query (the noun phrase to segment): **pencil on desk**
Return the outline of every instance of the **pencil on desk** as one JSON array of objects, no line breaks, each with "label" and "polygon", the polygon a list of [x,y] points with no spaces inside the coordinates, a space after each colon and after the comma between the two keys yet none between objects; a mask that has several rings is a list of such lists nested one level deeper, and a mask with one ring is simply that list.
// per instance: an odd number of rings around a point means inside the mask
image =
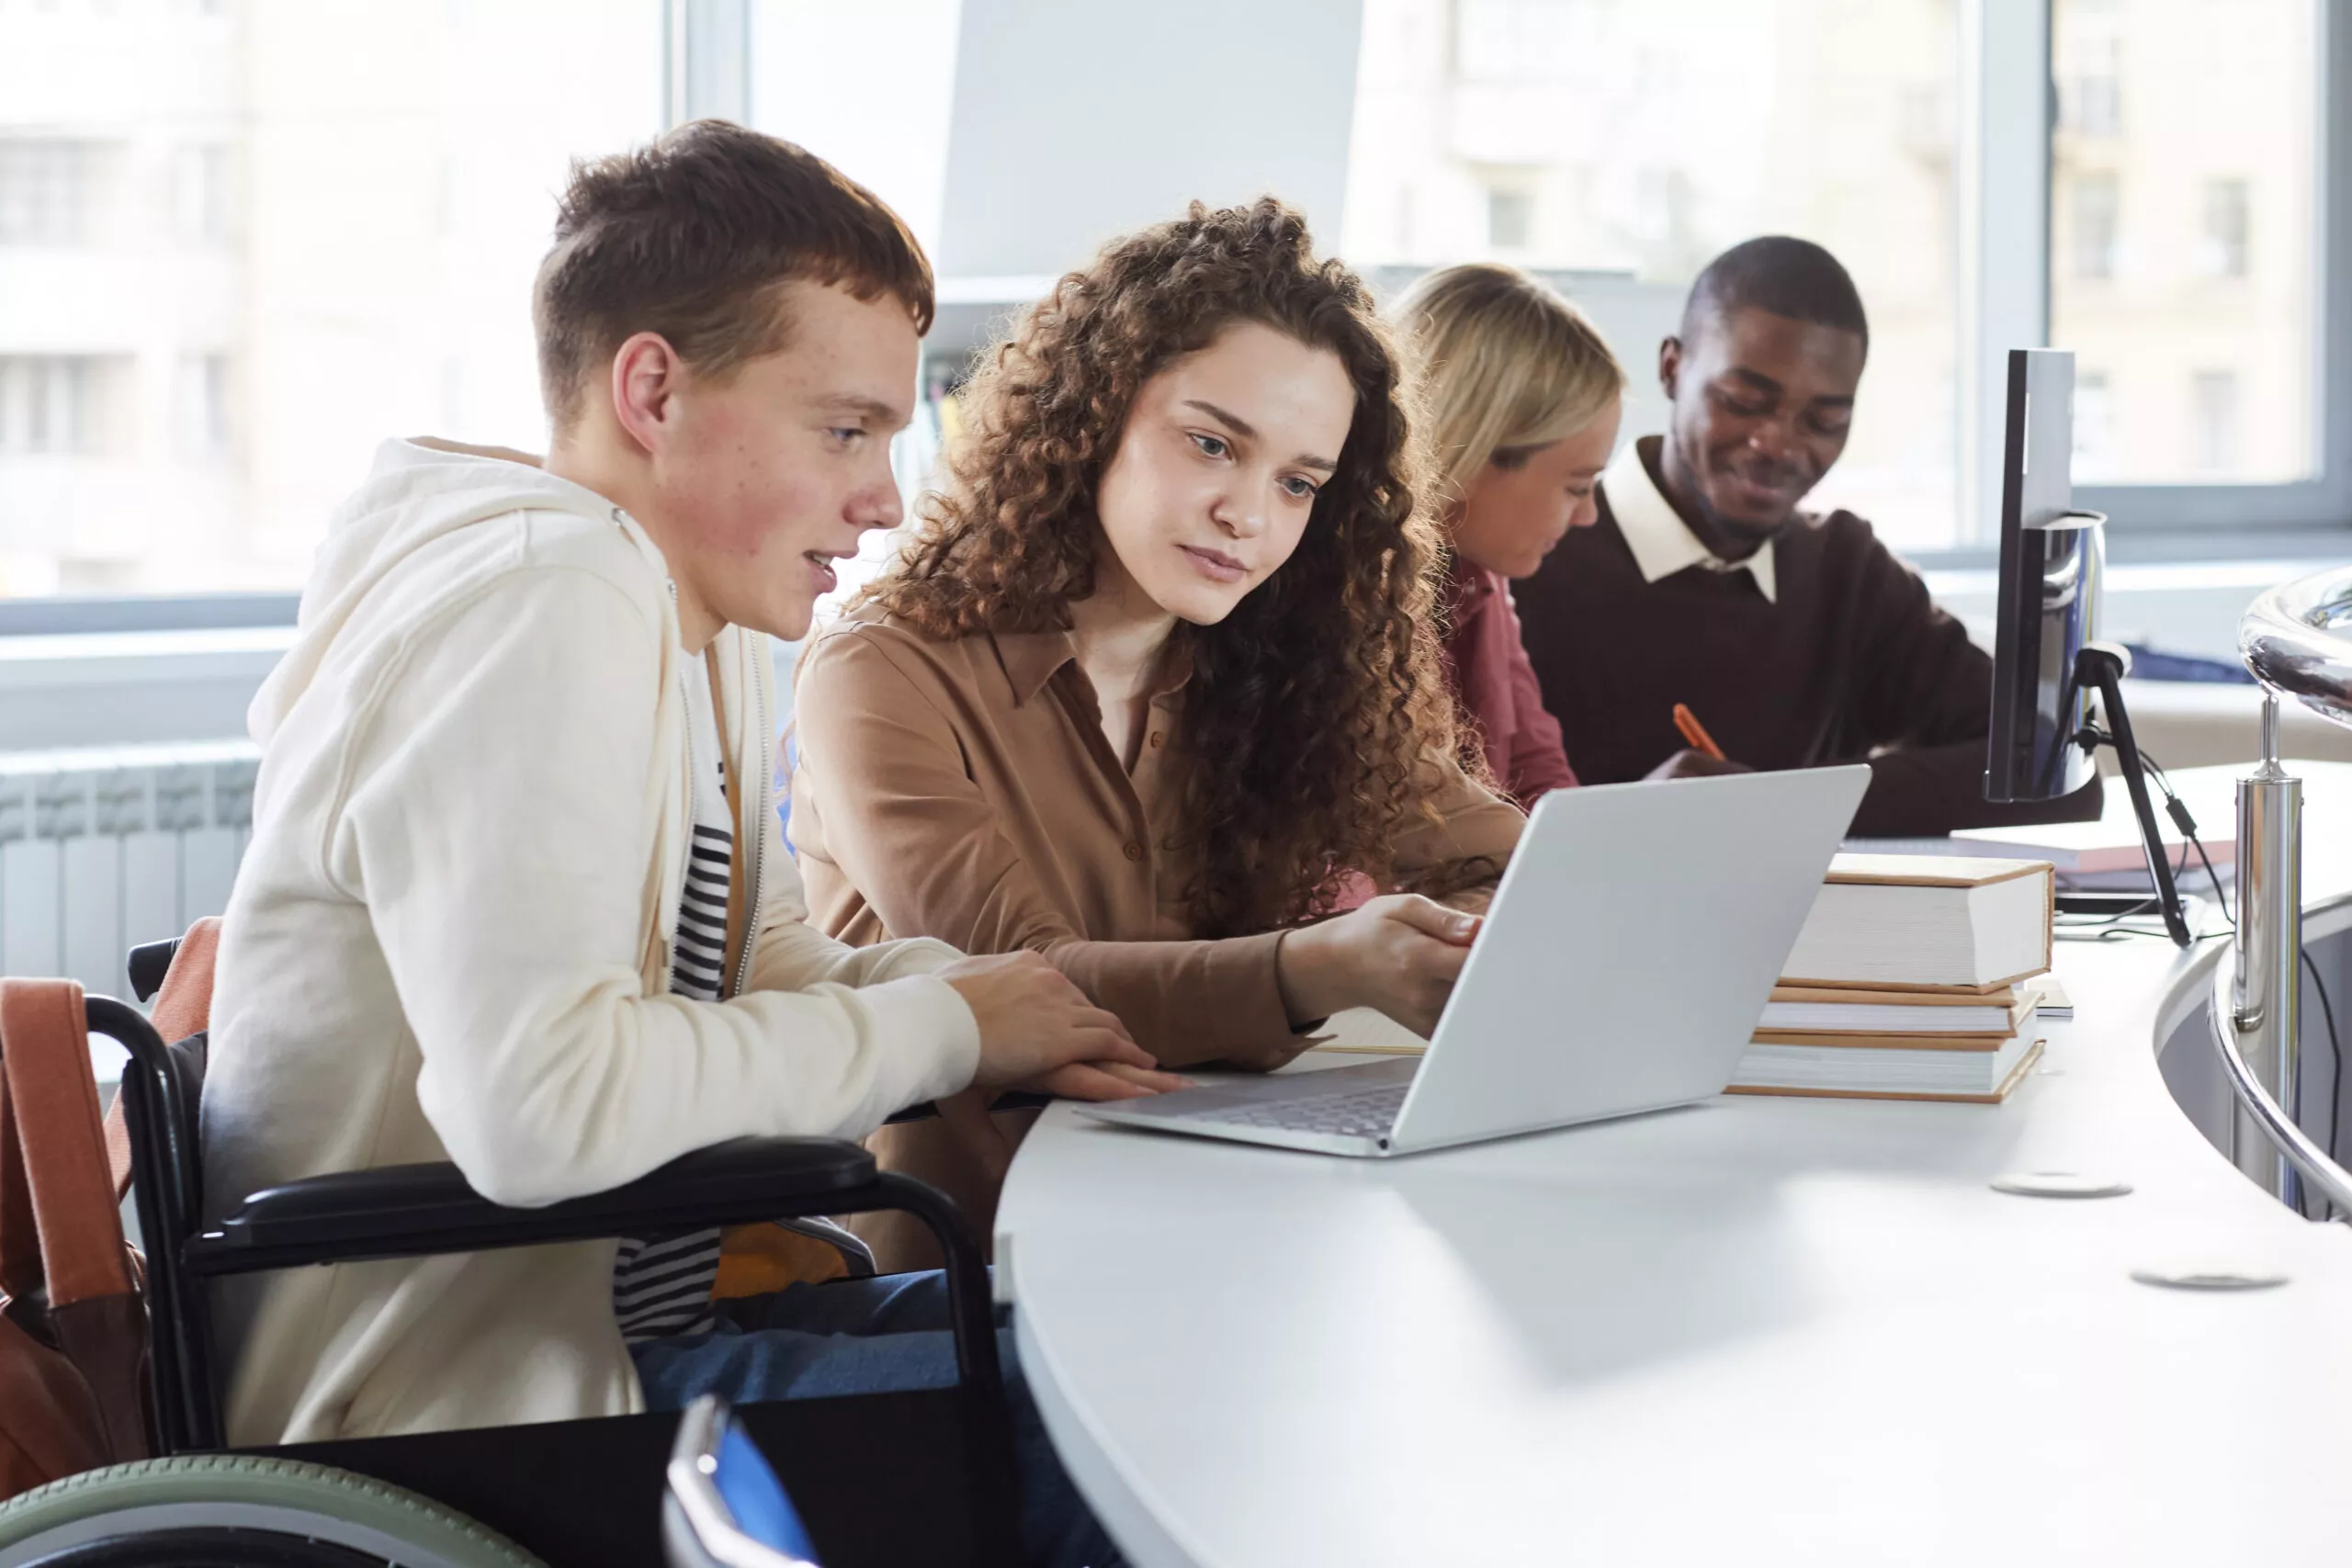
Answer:
[{"label": "pencil on desk", "polygon": [[1725,761],[1725,755],[1686,704],[1677,703],[1673,710],[1674,724],[1689,744],[1717,761]]}]

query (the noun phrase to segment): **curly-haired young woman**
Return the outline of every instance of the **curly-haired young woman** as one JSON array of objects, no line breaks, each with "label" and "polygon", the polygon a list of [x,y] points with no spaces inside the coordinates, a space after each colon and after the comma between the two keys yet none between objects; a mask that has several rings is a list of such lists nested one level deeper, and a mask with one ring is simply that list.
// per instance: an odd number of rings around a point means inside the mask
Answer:
[{"label": "curly-haired young woman", "polygon": [[[1396,351],[1361,280],[1337,262],[1316,259],[1302,219],[1271,199],[1164,223],[1115,242],[1026,313],[965,390],[967,434],[911,547],[799,663],[792,828],[818,924],[854,942],[932,934],[976,953],[1035,949],[1072,977],[1164,1064],[1282,1065],[1331,1012],[1364,1005],[1427,1031],[1448,996],[1476,920],[1430,898],[1491,880],[1518,840],[1522,815],[1463,773],[1435,637],[1440,551]],[[892,1132],[909,1166],[985,1206],[1010,1145],[990,1141],[986,1116],[968,1105],[950,1112],[961,1146],[917,1159],[908,1145],[942,1143],[938,1130]]]}]

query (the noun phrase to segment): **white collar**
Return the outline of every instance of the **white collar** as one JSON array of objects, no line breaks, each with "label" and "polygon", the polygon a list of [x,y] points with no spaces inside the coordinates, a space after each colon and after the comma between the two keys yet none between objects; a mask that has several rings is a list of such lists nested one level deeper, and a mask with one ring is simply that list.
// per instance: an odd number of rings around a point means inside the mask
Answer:
[{"label": "white collar", "polygon": [[1775,561],[1777,540],[1770,541],[1744,561],[1727,562],[1715,556],[1694,534],[1660,491],[1641,458],[1637,441],[1628,443],[1607,467],[1600,482],[1615,522],[1646,582],[1653,582],[1696,565],[1721,573],[1747,570],[1768,603],[1777,603]]}]

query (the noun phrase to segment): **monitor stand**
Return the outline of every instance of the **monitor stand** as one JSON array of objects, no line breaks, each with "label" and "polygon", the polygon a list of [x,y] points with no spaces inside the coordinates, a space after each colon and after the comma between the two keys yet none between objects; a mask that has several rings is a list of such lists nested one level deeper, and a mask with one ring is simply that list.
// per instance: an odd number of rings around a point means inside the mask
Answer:
[{"label": "monitor stand", "polygon": [[2193,942],[2156,822],[2139,751],[2120,691],[2120,682],[2128,668],[2128,656],[2122,650],[2093,642],[2077,650],[2075,676],[2078,685],[2098,691],[2111,742],[2115,747],[2141,830],[2159,909],[2168,934],[2177,945],[2186,950]]}]

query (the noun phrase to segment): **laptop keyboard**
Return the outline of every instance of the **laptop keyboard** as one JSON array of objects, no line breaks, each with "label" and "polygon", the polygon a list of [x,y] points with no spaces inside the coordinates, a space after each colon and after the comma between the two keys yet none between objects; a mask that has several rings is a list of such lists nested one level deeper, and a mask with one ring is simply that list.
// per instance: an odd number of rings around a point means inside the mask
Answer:
[{"label": "laptop keyboard", "polygon": [[1410,1085],[1409,1081],[1373,1089],[1269,1104],[1249,1105],[1191,1113],[1190,1120],[1340,1135],[1380,1136],[1392,1128]]}]

